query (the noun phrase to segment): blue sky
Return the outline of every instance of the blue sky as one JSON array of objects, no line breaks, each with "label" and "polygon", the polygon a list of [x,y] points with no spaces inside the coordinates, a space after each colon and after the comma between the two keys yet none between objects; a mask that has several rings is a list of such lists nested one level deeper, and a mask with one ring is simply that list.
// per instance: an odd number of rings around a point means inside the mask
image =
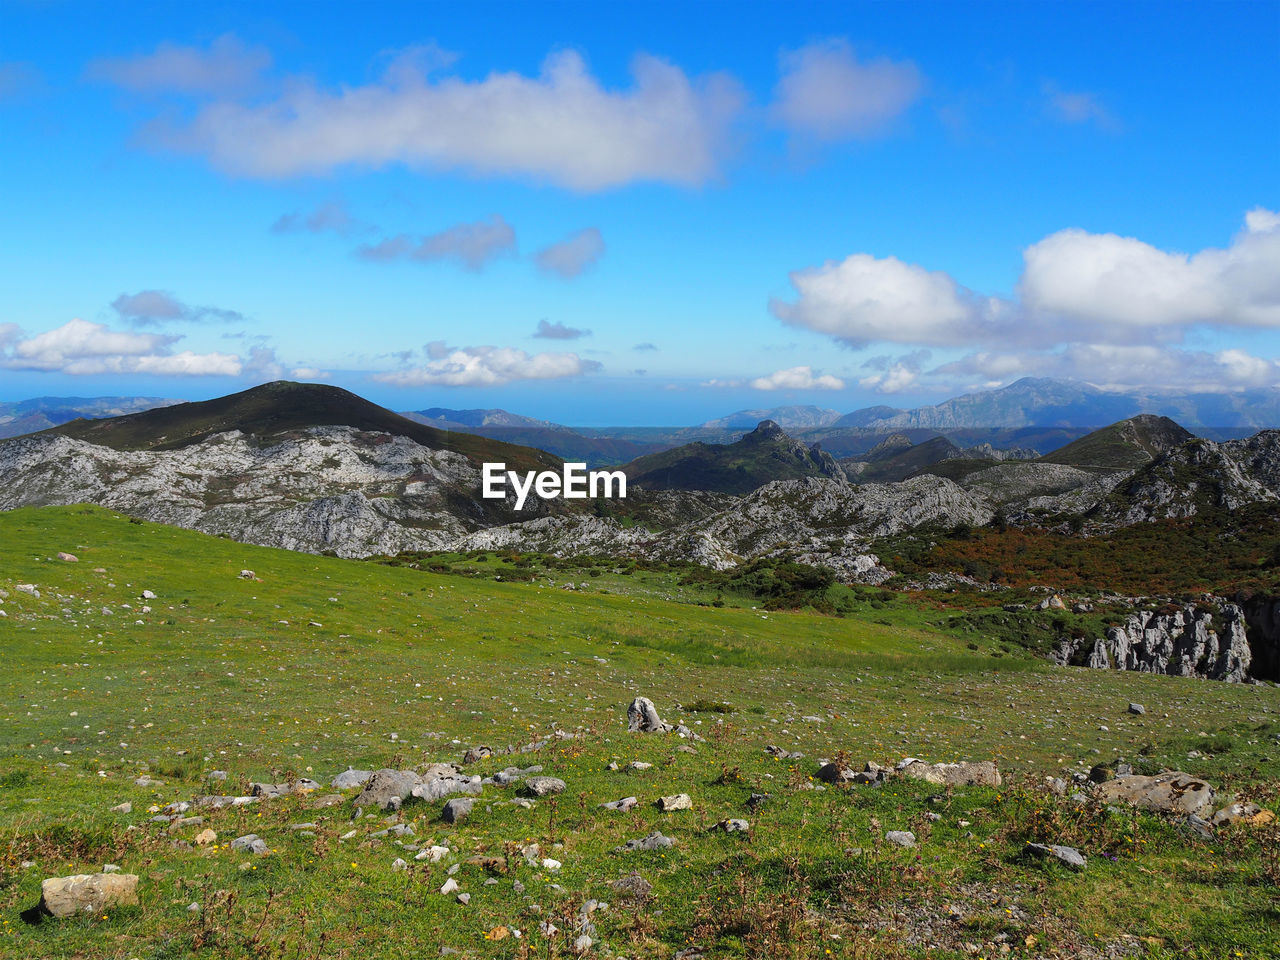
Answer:
[{"label": "blue sky", "polygon": [[1124,389],[1236,390],[1280,380],[1280,4],[249,4],[9,3],[0,8],[0,257],[0,400],[52,394],[211,397],[279,376],[327,380],[396,408],[500,406],[573,424],[691,423],[738,408],[808,402],[845,411],[880,402],[904,407],[1030,375],[1072,377]]}]

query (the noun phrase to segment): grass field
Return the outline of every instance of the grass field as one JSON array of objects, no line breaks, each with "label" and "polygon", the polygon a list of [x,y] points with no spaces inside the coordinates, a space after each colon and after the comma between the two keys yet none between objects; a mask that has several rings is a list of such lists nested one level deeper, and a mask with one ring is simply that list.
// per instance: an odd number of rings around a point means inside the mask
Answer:
[{"label": "grass field", "polygon": [[[883,604],[842,618],[756,609],[740,599],[715,608],[669,573],[573,575],[574,585],[482,579],[263,549],[76,506],[0,513],[0,653],[0,957],[177,958],[181,957],[388,958],[438,955],[443,946],[473,957],[571,957],[587,900],[609,903],[592,914],[591,957],[668,958],[696,948],[706,957],[1268,957],[1280,955],[1280,839],[1274,827],[1224,829],[1206,841],[1152,815],[1079,806],[1045,791],[1044,778],[1126,758],[1140,768],[1177,767],[1274,810],[1280,790],[1280,689],[1054,667],[981,636],[936,630],[938,611]],[[315,810],[306,795],[213,812],[172,834],[147,808],[304,775],[325,784],[341,770],[458,761],[469,746],[514,747],[550,738],[541,750],[467,765],[468,774],[536,764],[568,785],[560,796],[514,806],[515,787],[488,786],[460,826],[443,824],[439,804],[407,803],[397,816],[344,804]],[[862,762],[997,760],[1004,786],[950,790],[895,779],[883,787],[811,789],[820,757]],[[19,915],[38,902],[43,877],[98,871],[108,861],[139,877],[139,907],[30,925]],[[668,721],[688,724],[703,740],[626,732],[626,704],[648,695]],[[1027,840],[1077,845],[1090,861],[1081,874],[1025,856]],[[415,861],[392,837],[373,838],[389,818],[415,827],[401,843],[452,848],[438,864]],[[678,842],[665,852],[615,854],[613,848],[658,829]],[[628,900],[609,884],[636,871],[654,887],[649,901]],[[253,832],[269,843],[265,857],[232,852],[229,841]],[[662,814],[652,801],[683,791],[694,809]],[[528,864],[518,849],[534,842],[560,869]],[[884,841],[889,830],[913,830],[919,843],[909,850]],[[729,816],[750,821],[747,834],[708,831]],[[451,866],[469,905],[439,892]],[[642,802],[624,815],[597,806],[633,794]],[[771,744],[806,756],[782,762],[764,751]],[[219,835],[208,847],[191,843],[207,827]],[[752,792],[771,795],[756,811],[744,806]],[[208,785],[211,770],[227,771],[226,784]],[[135,786],[144,772],[162,784]]]}]

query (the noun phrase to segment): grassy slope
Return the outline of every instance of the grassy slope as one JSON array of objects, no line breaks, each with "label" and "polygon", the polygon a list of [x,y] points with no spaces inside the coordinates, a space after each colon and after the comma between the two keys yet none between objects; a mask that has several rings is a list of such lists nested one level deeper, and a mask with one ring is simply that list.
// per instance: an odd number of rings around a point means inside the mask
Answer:
[{"label": "grassy slope", "polygon": [[[185,906],[200,900],[221,928],[206,940],[204,956],[398,957],[452,946],[471,956],[567,955],[575,931],[545,941],[536,928],[548,916],[565,932],[585,896],[614,903],[595,920],[613,955],[667,957],[693,941],[717,956],[919,956],[886,929],[930,905],[961,904],[964,920],[941,919],[949,937],[996,951],[1002,933],[1020,956],[1090,956],[1093,945],[1133,935],[1156,956],[1266,956],[1277,919],[1275,889],[1262,877],[1261,835],[1239,833],[1200,843],[1147,816],[1101,814],[1096,822],[1021,787],[1065,767],[1125,756],[1183,767],[1274,805],[1274,785],[1257,772],[1275,757],[1275,689],[1063,670],[915,628],[927,615],[895,614],[890,624],[677,603],[655,597],[663,585],[604,575],[574,594],[542,584],[494,583],[251,547],[82,507],[0,513],[0,587],[9,590],[0,624],[0,828],[0,957],[189,957],[203,925]],[[313,812],[296,799],[206,816],[220,836],[218,850],[176,849],[164,827],[147,823],[146,806],[202,794],[205,771],[226,769],[231,793],[254,780],[310,774],[325,782],[341,769],[458,758],[467,744],[522,744],[554,725],[583,729],[584,736],[522,758],[569,783],[565,795],[524,812],[491,786],[463,826],[443,826],[436,804],[405,807],[419,843],[444,842],[467,855],[534,839],[565,866],[559,875],[519,866],[528,899],[515,895],[509,875],[486,887],[482,869],[464,865],[456,878],[475,897],[467,908],[438,893],[445,865],[392,872],[399,847],[367,838],[383,818],[351,822],[352,805]],[[1005,790],[965,789],[935,805],[924,786],[817,792],[792,789],[839,749],[884,763],[908,754],[939,760],[997,758],[1008,779]],[[98,870],[107,859],[141,875],[141,905],[100,917],[23,926],[16,914],[37,901],[41,877]],[[651,696],[668,719],[689,722],[709,739],[693,755],[674,750],[677,740],[625,734],[624,705],[636,692]],[[1091,856],[1084,875],[1026,862],[1018,854],[1027,837],[1076,843]],[[655,885],[655,910],[626,909],[606,883],[635,868]],[[680,841],[668,854],[611,855],[611,847],[657,828]],[[274,853],[251,861],[223,845],[247,831],[264,836]],[[695,810],[663,815],[648,804],[659,794],[691,792]],[[706,834],[703,828],[728,815],[751,819],[750,836]],[[879,843],[880,830],[914,829],[923,842],[914,852]],[[734,714],[681,714],[677,702],[729,701]],[[646,802],[626,816],[596,810],[596,803],[634,794]],[[786,765],[762,753],[772,742],[812,758]],[[774,794],[766,808],[749,814],[742,803],[752,790]],[[484,939],[497,925],[518,926],[528,938]],[[607,771],[636,758],[656,764],[643,774]],[[144,768],[166,784],[145,790],[132,782]],[[300,820],[318,823],[314,839],[287,830]],[[18,582],[38,583],[41,599],[12,590]],[[509,762],[497,757],[473,768],[486,775]],[[127,798],[136,812],[124,817],[107,809]],[[1144,718],[1124,712],[1130,699],[1146,703]],[[50,559],[60,549],[79,555],[77,565]],[[230,907],[213,909],[219,889],[234,895]],[[238,580],[242,567],[255,569],[262,582]],[[159,595],[141,614],[143,588]]]},{"label": "grassy slope", "polygon": [[50,431],[121,450],[174,449],[195,443],[213,434],[234,429],[268,438],[313,426],[339,425],[406,436],[431,449],[447,449],[463,454],[475,462],[506,461],[511,468],[524,470],[558,468],[560,459],[542,451],[464,433],[447,431],[416,423],[338,387],[277,381],[234,394],[207,401],[180,404],[104,420],[74,420]]},{"label": "grassy slope", "polygon": [[1089,434],[1040,458],[1042,462],[1060,464],[1086,469],[1104,471],[1136,469],[1158,458],[1160,454],[1191,438],[1192,434],[1167,417],[1144,415],[1118,422]]},{"label": "grassy slope", "polygon": [[775,437],[751,432],[735,443],[725,444],[694,443],[640,457],[622,467],[631,482],[646,489],[674,489],[705,490],[744,495],[771,481],[824,476],[823,469],[805,453],[798,456],[792,440],[780,431]]}]

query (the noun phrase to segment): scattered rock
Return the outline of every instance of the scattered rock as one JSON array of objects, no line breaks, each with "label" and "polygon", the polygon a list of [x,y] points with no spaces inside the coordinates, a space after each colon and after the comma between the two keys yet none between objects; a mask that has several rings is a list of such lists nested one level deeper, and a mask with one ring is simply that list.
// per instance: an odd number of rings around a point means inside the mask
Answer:
[{"label": "scattered rock", "polygon": [[471,764],[492,756],[494,752],[489,746],[475,746],[468,749],[464,755],[462,763],[466,764]]},{"label": "scattered rock", "polygon": [[628,723],[628,731],[634,732],[670,733],[675,727],[662,721],[652,701],[645,697],[636,697],[629,706],[627,711]]},{"label": "scattered rock", "polygon": [[944,786],[1000,786],[1002,781],[995,763],[990,761],[929,764],[915,758],[906,758],[897,765],[897,769],[901,775]]},{"label": "scattered rock", "polygon": [[1087,864],[1086,858],[1076,849],[1071,847],[1058,845],[1048,845],[1036,843],[1027,843],[1027,850],[1033,854],[1046,859],[1052,858],[1075,870],[1084,870]]},{"label": "scattered rock", "polygon": [[1143,704],[1135,703],[1132,702],[1128,704],[1128,713],[1135,715],[1145,715],[1146,709]]},{"label": "scattered rock", "polygon": [[719,822],[709,829],[728,833],[739,832],[748,832],[750,828],[748,821],[741,819],[726,819]]},{"label": "scattered rock", "polygon": [[661,797],[656,802],[658,809],[664,812],[692,809],[692,799],[688,794],[683,793],[674,795]]},{"label": "scattered rock", "polygon": [[252,853],[256,855],[264,855],[268,853],[269,849],[266,843],[255,834],[250,834],[237,838],[231,842],[231,846],[232,850],[238,852],[245,852]]},{"label": "scattered rock", "polygon": [[65,552],[57,552],[57,559],[66,562],[73,563],[78,562],[78,557],[72,554]]},{"label": "scattered rock", "polygon": [[119,873],[100,873],[48,878],[41,883],[41,908],[56,918],[65,918],[81,913],[100,914],[106,909],[118,906],[138,905],[137,891],[138,875]]},{"label": "scattered rock", "polygon": [[1136,775],[1120,777],[1098,784],[1094,789],[1094,797],[1104,802],[1124,801],[1144,809],[1179,816],[1204,816],[1212,811],[1215,793],[1212,787],[1204,781],[1179,771],[1170,771],[1152,777]]},{"label": "scattered rock", "polygon": [[472,811],[474,799],[469,797],[464,798],[456,797],[445,803],[442,813],[442,818],[446,823],[455,824],[459,823],[469,815]]},{"label": "scattered rock", "polygon": [[376,806],[384,810],[398,810],[404,800],[410,796],[415,788],[421,784],[421,778],[413,772],[388,769],[382,769],[371,774],[364,783],[363,789],[356,799],[357,806]]},{"label": "scattered rock", "polygon": [[358,770],[351,768],[335,776],[330,784],[331,788],[338,790],[346,790],[364,786],[373,775],[372,771]]},{"label": "scattered rock", "polygon": [[638,797],[631,796],[614,801],[603,803],[599,805],[601,808],[623,812],[627,812],[634,808],[638,803]]},{"label": "scattered rock", "polygon": [[546,776],[534,776],[526,779],[522,786],[522,791],[530,796],[537,797],[549,796],[561,793],[567,788],[564,781],[557,778]]},{"label": "scattered rock", "polygon": [[615,848],[615,852],[653,851],[670,848],[675,845],[675,840],[658,832],[654,832],[643,838],[629,840],[623,845]]},{"label": "scattered rock", "polygon": [[1276,816],[1271,810],[1266,810],[1251,802],[1234,802],[1216,812],[1211,821],[1215,825],[1238,823],[1245,823],[1252,826],[1259,826],[1274,822]]},{"label": "scattered rock", "polygon": [[885,834],[885,839],[890,842],[906,848],[910,848],[916,846],[916,836],[910,831],[890,831]]}]

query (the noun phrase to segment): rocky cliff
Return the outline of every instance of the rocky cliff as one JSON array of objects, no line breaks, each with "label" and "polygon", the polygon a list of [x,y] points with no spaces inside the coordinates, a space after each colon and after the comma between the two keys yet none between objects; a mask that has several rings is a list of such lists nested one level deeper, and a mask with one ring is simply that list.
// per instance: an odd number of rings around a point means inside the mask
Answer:
[{"label": "rocky cliff", "polygon": [[1107,629],[1104,637],[1094,639],[1062,638],[1052,658],[1061,665],[1076,664],[1098,669],[1112,669],[1240,682],[1249,678],[1252,653],[1247,635],[1244,613],[1237,604],[1215,598],[1204,604],[1168,604],[1157,610],[1136,611],[1121,624]]}]

